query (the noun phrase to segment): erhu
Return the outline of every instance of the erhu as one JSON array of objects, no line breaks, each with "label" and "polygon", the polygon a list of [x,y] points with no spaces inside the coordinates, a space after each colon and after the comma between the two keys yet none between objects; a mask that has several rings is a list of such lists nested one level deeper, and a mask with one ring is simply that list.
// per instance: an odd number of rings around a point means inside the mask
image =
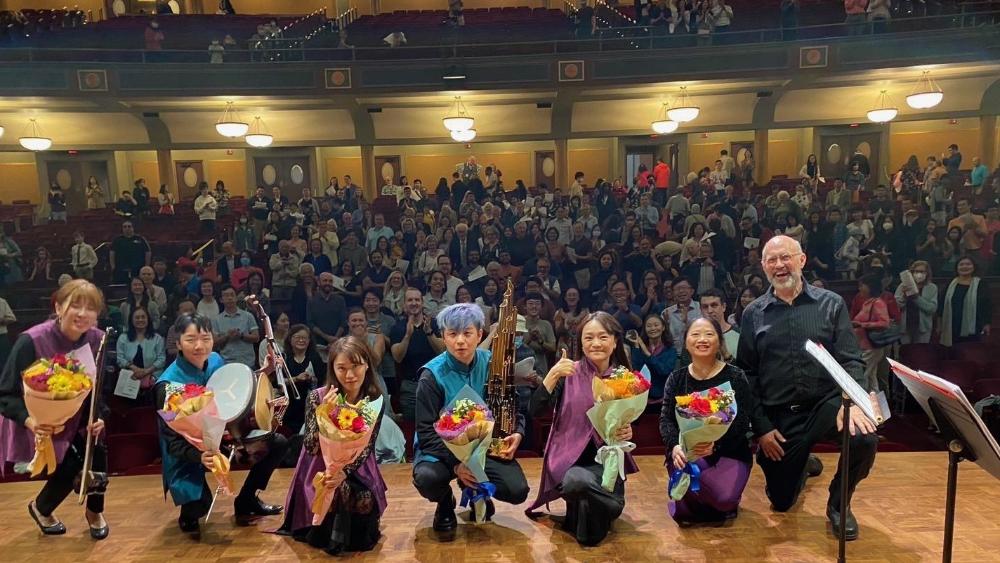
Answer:
[{"label": "erhu", "polygon": [[[267,347],[268,356],[271,358],[275,372],[275,380],[278,387],[281,391],[280,395],[269,402],[274,409],[273,418],[274,422],[271,428],[276,428],[280,425],[289,403],[289,389],[286,382],[290,379],[282,352],[275,340],[270,319],[255,295],[248,295],[244,300],[249,306],[253,307],[263,326],[264,336],[264,342]],[[291,385],[292,396],[296,399],[300,399],[300,394],[295,384]]]},{"label": "erhu", "polygon": [[493,439],[490,446],[489,455],[497,456],[503,449],[502,440],[515,432],[517,415],[517,396],[514,381],[514,375],[516,359],[514,342],[517,323],[517,310],[513,302],[513,283],[508,277],[507,286],[499,310],[497,329],[491,345],[492,355],[489,369],[486,393],[486,402],[494,418]]},{"label": "erhu", "polygon": [[[104,494],[108,483],[107,472],[93,472],[94,451],[97,439],[89,429],[86,433],[86,439],[83,465],[78,480],[78,504],[84,504],[88,494]],[[108,327],[101,339],[96,358],[96,371],[91,391],[90,410],[84,428],[88,428],[97,421],[99,413],[99,398],[102,391],[104,366],[107,346],[108,342],[116,332],[114,328]]]}]

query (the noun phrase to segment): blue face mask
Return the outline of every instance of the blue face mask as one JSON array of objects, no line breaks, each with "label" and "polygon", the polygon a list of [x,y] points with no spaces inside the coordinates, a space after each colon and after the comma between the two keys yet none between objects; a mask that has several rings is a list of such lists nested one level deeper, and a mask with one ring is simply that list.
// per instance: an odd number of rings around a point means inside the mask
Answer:
[{"label": "blue face mask", "polygon": [[515,347],[521,347],[523,344],[523,340],[524,340],[523,336],[515,336],[514,341]]},{"label": "blue face mask", "polygon": [[241,257],[240,261],[241,265],[245,267],[250,266],[251,262],[250,258],[246,257]]}]

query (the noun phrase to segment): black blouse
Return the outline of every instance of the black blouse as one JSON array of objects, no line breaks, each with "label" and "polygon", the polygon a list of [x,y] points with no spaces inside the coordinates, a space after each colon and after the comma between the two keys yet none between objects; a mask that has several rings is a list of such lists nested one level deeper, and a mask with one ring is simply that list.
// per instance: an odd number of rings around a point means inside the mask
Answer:
[{"label": "black blouse", "polygon": [[716,442],[713,454],[707,459],[712,460],[718,456],[731,458],[748,463],[752,461],[749,438],[750,430],[750,417],[753,410],[754,399],[746,376],[742,370],[730,364],[726,364],[720,372],[710,379],[700,380],[693,378],[686,367],[675,370],[668,378],[664,388],[663,399],[660,421],[660,433],[667,451],[668,462],[674,447],[679,444],[679,430],[675,410],[675,398],[695,392],[703,392],[727,382],[731,384],[735,394],[737,407],[737,415],[725,435]]}]

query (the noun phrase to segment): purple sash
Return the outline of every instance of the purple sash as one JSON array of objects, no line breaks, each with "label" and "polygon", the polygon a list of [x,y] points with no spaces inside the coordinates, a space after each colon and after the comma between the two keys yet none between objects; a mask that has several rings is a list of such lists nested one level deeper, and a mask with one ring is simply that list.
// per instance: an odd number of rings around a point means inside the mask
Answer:
[{"label": "purple sash", "polygon": [[[560,404],[557,408],[546,446],[541,482],[538,497],[525,512],[529,514],[539,507],[561,497],[559,487],[567,471],[575,464],[590,442],[598,448],[604,444],[585,413],[594,405],[592,386],[592,380],[597,374],[597,368],[590,360],[583,358],[577,364],[573,374],[564,378],[564,385]],[[630,474],[638,471],[631,454],[626,454],[626,473]],[[587,433],[579,430],[583,428],[588,428]]]},{"label": "purple sash", "polygon": [[[59,354],[66,354],[80,347],[85,343],[89,344],[96,360],[98,349],[103,332],[95,328],[91,329],[77,342],[71,342],[58,327],[57,321],[53,319],[34,326],[23,332],[30,337],[34,345],[37,359],[51,358]],[[25,427],[5,417],[0,417],[0,473],[5,463],[29,462],[34,456],[34,434]],[[61,462],[78,429],[82,410],[65,424],[63,431],[52,436],[57,462]],[[85,405],[89,406],[89,398]]]}]

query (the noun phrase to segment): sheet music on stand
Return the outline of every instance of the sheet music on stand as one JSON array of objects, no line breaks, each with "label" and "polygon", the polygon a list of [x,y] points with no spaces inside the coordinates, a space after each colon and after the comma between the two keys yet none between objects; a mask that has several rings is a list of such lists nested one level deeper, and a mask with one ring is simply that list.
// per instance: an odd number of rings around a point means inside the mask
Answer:
[{"label": "sheet music on stand", "polygon": [[818,361],[853,402],[855,407],[860,408],[867,417],[879,425],[888,420],[888,413],[884,416],[874,408],[870,396],[836,360],[824,347],[808,339],[804,349]]},{"label": "sheet music on stand", "polygon": [[[914,370],[899,362],[889,359],[890,365],[893,371],[938,428],[942,428],[947,424],[960,433],[966,447],[970,449],[975,456],[975,463],[995,477],[1000,479],[1000,446],[959,386],[935,375],[918,370]],[[931,406],[932,399],[941,413],[947,417],[948,421],[937,421]]]}]

